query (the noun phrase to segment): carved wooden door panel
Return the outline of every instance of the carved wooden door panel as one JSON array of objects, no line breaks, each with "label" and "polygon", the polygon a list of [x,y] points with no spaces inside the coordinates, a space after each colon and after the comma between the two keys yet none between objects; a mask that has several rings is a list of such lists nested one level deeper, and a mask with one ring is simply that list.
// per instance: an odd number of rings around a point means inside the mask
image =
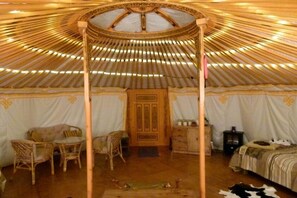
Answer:
[{"label": "carved wooden door panel", "polygon": [[130,121],[131,143],[132,146],[142,146],[161,145],[165,145],[164,132],[164,90],[128,90],[130,113],[129,117]]}]

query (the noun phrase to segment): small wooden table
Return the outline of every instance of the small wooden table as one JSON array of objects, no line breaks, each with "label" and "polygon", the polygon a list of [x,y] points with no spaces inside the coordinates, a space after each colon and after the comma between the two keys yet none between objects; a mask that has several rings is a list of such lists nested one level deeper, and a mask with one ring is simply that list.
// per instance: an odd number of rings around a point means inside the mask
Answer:
[{"label": "small wooden table", "polygon": [[59,140],[55,140],[54,142],[57,146],[58,145],[61,155],[60,162],[60,167],[63,163],[63,171],[66,172],[67,168],[67,161],[72,160],[76,160],[78,163],[80,169],[81,167],[80,155],[82,144],[85,140],[85,138],[81,137],[67,137],[67,138]]}]

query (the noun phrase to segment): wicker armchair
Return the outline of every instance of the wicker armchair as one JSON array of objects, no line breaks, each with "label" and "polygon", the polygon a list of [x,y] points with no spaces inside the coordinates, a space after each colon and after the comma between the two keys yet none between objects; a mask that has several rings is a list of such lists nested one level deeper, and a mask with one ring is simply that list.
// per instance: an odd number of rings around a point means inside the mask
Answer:
[{"label": "wicker armchair", "polygon": [[54,169],[53,148],[54,150],[53,144],[49,143],[41,142],[36,142],[29,140],[11,140],[11,143],[13,148],[15,152],[14,164],[14,168],[13,173],[15,173],[17,169],[23,169],[31,171],[32,177],[32,185],[36,184],[35,183],[35,170],[37,165],[44,162],[49,161],[50,161],[51,165],[51,174],[54,175]]},{"label": "wicker armchair", "polygon": [[123,162],[125,163],[125,161],[122,154],[121,140],[123,135],[123,131],[114,131],[105,136],[99,136],[94,138],[93,141],[93,164],[95,159],[95,154],[103,154],[108,156],[110,164],[110,169],[113,170],[113,158],[117,156],[120,156]]}]

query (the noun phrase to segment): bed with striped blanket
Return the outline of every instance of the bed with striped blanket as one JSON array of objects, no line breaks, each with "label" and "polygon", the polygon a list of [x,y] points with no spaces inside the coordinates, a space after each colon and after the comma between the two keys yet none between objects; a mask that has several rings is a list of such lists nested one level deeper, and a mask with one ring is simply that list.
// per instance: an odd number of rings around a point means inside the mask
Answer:
[{"label": "bed with striped blanket", "polygon": [[297,192],[297,145],[289,146],[280,146],[272,149],[259,148],[251,147],[244,145],[234,153],[230,161],[229,165],[234,171],[245,170],[251,171],[260,175],[270,180],[286,187],[293,191]]}]

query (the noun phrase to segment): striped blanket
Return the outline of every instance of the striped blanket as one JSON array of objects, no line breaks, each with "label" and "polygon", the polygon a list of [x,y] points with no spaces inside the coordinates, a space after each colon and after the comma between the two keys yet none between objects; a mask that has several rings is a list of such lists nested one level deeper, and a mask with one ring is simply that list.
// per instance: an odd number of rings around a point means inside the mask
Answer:
[{"label": "striped blanket", "polygon": [[229,165],[233,170],[237,171],[240,169],[248,170],[256,173],[272,181],[282,185],[296,192],[297,192],[297,147],[295,144],[294,146],[280,147],[274,150],[257,149],[248,147],[245,153],[241,154],[237,152],[233,155],[229,164]]}]

